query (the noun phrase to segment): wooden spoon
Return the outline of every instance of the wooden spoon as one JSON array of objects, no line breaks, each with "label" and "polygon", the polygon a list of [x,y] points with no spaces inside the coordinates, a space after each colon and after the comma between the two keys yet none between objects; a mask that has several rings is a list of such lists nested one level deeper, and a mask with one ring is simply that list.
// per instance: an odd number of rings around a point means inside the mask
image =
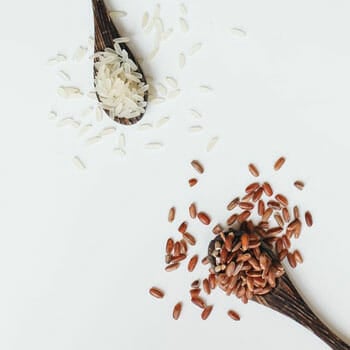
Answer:
[{"label": "wooden spoon", "polygon": [[[93,6],[94,17],[95,33],[95,52],[103,51],[107,48],[114,49],[114,42],[113,40],[121,37],[117,29],[113,23],[111,18],[108,13],[107,9],[103,0],[92,0]],[[143,73],[141,68],[131,51],[125,43],[121,43],[120,47],[128,52],[129,58],[134,61],[138,68],[138,72],[142,75],[141,81],[147,84],[145,76]],[[131,125],[136,123],[141,120],[144,114],[142,114],[137,117],[131,118],[124,118],[114,117],[115,121],[121,124],[127,125]],[[148,100],[148,93],[146,90],[144,98],[147,103]],[[105,111],[109,116],[109,111]],[[96,72],[94,69],[94,73],[96,76]],[[100,101],[98,94],[97,97]]]},{"label": "wooden spoon", "polygon": [[[264,295],[254,296],[252,300],[281,313],[296,321],[314,333],[334,350],[350,350],[350,346],[348,345],[330,330],[313,312],[300,295],[289,278],[286,273],[284,275],[278,278],[276,287],[272,289],[272,291]],[[208,254],[210,257],[215,247],[215,242],[218,241],[222,242],[222,236],[218,236],[209,243]],[[265,252],[274,260],[278,261],[277,257],[267,246],[262,244],[261,250]],[[212,265],[214,266],[211,260]]]}]

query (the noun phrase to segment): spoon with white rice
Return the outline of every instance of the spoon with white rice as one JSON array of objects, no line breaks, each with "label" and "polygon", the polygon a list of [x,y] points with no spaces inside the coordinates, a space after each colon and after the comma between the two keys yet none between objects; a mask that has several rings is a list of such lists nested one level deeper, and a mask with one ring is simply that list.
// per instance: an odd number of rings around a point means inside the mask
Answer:
[{"label": "spoon with white rice", "polygon": [[144,75],[140,66],[137,62],[134,56],[126,44],[130,40],[125,37],[121,37],[110,16],[103,0],[92,0],[94,13],[95,35],[95,48],[94,79],[96,94],[101,106],[109,117],[119,123],[126,125],[131,125],[136,123],[141,120],[146,110],[148,98],[148,86]]}]

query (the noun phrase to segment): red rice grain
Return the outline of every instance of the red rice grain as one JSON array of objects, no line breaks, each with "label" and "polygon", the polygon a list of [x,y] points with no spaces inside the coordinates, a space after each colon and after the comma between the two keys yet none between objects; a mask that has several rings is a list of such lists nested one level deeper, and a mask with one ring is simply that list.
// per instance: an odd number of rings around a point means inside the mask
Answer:
[{"label": "red rice grain", "polygon": [[165,267],[165,271],[167,272],[171,272],[177,270],[180,266],[180,264],[178,263],[175,263],[171,264]]},{"label": "red rice grain", "polygon": [[150,287],[149,294],[156,298],[160,299],[164,297],[164,292],[160,289],[156,287],[152,287],[151,289]]},{"label": "red rice grain", "polygon": [[251,164],[248,165],[248,168],[250,172],[254,177],[258,177],[259,176],[259,172],[256,166],[255,165],[251,163]]},{"label": "red rice grain", "polygon": [[192,178],[187,182],[189,182],[189,186],[191,187],[195,186],[198,182],[198,180],[194,178]]},{"label": "red rice grain", "polygon": [[171,254],[172,250],[173,252],[174,246],[174,240],[171,238],[170,237],[167,241],[166,246],[166,254]]},{"label": "red rice grain", "polygon": [[286,159],[284,157],[280,157],[274,164],[274,170],[276,171],[280,170],[283,165],[284,164]]},{"label": "red rice grain", "polygon": [[205,225],[209,225],[211,222],[211,220],[209,216],[207,216],[209,215],[203,212],[199,212],[197,216],[200,221]]},{"label": "red rice grain", "polygon": [[168,217],[168,221],[171,222],[173,222],[175,218],[176,211],[175,207],[173,207],[169,209]]},{"label": "red rice grain", "polygon": [[201,297],[193,297],[191,300],[191,302],[200,308],[204,309],[206,307],[206,303],[204,301]]},{"label": "red rice grain", "polygon": [[178,228],[178,231],[183,234],[186,232],[188,225],[189,224],[185,221],[183,222],[182,222]]},{"label": "red rice grain", "polygon": [[263,190],[265,194],[265,195],[269,197],[273,195],[273,190],[271,186],[268,182],[264,182],[262,186]]},{"label": "red rice grain", "polygon": [[189,214],[192,219],[196,218],[197,214],[197,210],[196,205],[197,204],[193,203],[189,206]]},{"label": "red rice grain", "polygon": [[229,310],[227,314],[228,314],[229,317],[236,321],[239,321],[240,319],[240,317],[238,313],[232,310]]},{"label": "red rice grain", "polygon": [[313,219],[311,213],[308,211],[306,211],[305,216],[305,221],[307,225],[307,226],[311,227],[313,224]]},{"label": "red rice grain", "polygon": [[198,255],[194,255],[189,261],[188,263],[188,267],[187,268],[189,272],[193,272],[193,271],[195,268],[198,262]]},{"label": "red rice grain", "polygon": [[205,307],[205,308],[202,313],[201,316],[202,320],[206,320],[209,316],[211,313],[213,309],[213,306],[212,305]]},{"label": "red rice grain", "polygon": [[182,303],[180,302],[176,304],[173,309],[173,318],[174,320],[178,320],[181,314],[182,308]]},{"label": "red rice grain", "polygon": [[203,174],[204,172],[204,168],[198,160],[193,160],[191,163],[192,166],[198,173]]}]

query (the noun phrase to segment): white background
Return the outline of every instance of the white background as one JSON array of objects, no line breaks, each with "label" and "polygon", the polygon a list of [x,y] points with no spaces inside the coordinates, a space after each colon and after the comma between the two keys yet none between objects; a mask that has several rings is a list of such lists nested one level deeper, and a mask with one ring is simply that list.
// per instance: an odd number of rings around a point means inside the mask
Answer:
[{"label": "white background", "polygon": [[[150,107],[143,122],[153,122],[168,114],[172,120],[163,128],[143,132],[118,126],[118,133],[125,132],[127,155],[123,160],[112,152],[118,136],[109,136],[100,144],[87,147],[74,128],[56,128],[56,121],[48,120],[48,111],[55,109],[61,118],[92,103],[86,98],[73,102],[62,101],[56,94],[57,87],[62,83],[55,73],[63,67],[72,76],[74,84],[87,92],[92,85],[90,60],[51,67],[47,65],[48,58],[61,51],[69,56],[93,33],[90,1],[77,0],[2,1],[0,8],[1,82],[0,181],[0,348],[6,350],[34,349],[39,350],[142,349],[153,350],[233,348],[248,349],[295,349],[328,349],[314,335],[291,320],[251,302],[247,305],[216,292],[207,299],[216,306],[207,322],[200,320],[200,310],[189,304],[188,287],[193,278],[204,276],[206,270],[201,266],[189,276],[184,267],[170,275],[164,272],[163,254],[165,238],[176,235],[176,226],[187,214],[187,206],[193,199],[218,222],[227,218],[226,204],[252,180],[246,168],[249,162],[256,163],[263,176],[303,211],[310,209],[314,215],[315,227],[305,230],[296,245],[303,252],[305,263],[289,274],[317,314],[344,338],[350,341],[349,224],[349,141],[350,43],[349,2],[341,0],[249,1],[188,1],[190,33],[182,34],[178,27],[179,1],[161,1],[161,15],[167,27],[175,27],[175,33],[162,47],[156,59],[144,65],[145,71],[159,82],[169,75],[178,79],[182,92],[178,99]],[[140,30],[141,17],[145,10],[152,12],[156,1],[116,0],[109,3],[110,8],[126,10],[129,14],[118,22],[123,33],[131,36],[138,55],[145,56],[152,50],[152,39]],[[190,229],[200,242],[191,252],[204,256],[207,242],[212,236],[209,229],[191,221]],[[188,163],[195,158],[200,159],[207,168],[197,187],[190,190],[185,182],[195,174]],[[178,54],[200,41],[203,49],[190,59],[181,71],[177,63]],[[161,286],[167,293],[165,300],[158,301],[147,295],[151,285]],[[181,300],[185,303],[182,318],[177,323],[170,318],[173,305]],[[272,163],[281,154],[289,160],[277,175],[272,172]],[[172,204],[178,208],[178,218],[173,226],[166,222],[167,210]],[[159,151],[145,151],[142,145],[153,141],[164,142],[165,148]],[[241,314],[242,322],[232,322],[225,313],[231,307]],[[75,168],[71,160],[77,154],[87,165],[85,172]],[[206,153],[206,145],[212,136],[219,136],[219,142],[211,153]],[[244,28],[248,35],[243,38],[234,37],[230,31],[232,27]],[[188,108],[195,108],[203,114],[203,120],[193,121]],[[298,178],[306,182],[305,191],[299,192],[291,184]],[[200,124],[205,128],[200,134],[190,134],[187,127]],[[213,92],[203,95],[198,88],[202,84],[213,86]],[[112,123],[105,120],[99,124],[94,122],[95,132]],[[77,113],[75,119],[85,122]]]}]

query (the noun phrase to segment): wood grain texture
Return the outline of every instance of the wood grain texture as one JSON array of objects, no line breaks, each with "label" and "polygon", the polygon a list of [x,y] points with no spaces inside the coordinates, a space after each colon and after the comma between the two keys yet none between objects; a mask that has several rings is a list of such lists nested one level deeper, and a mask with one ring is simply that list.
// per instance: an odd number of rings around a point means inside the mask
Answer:
[{"label": "wood grain texture", "polygon": [[[272,289],[272,291],[265,295],[258,296],[254,296],[252,300],[261,304],[289,317],[310,330],[327,344],[334,350],[350,350],[350,346],[347,344],[330,330],[313,312],[303,299],[295,287],[286,273],[284,275],[276,280],[276,287]],[[222,237],[219,235],[209,243],[208,250],[208,257],[211,265],[215,267],[215,262],[211,255],[215,248],[215,241],[223,242]],[[260,248],[271,257],[270,258],[274,261],[279,261],[275,254],[267,246],[263,241]],[[223,234],[226,236],[230,232],[234,232],[236,236],[242,233],[231,228]]]},{"label": "wood grain texture", "polygon": [[298,292],[289,278],[286,273],[283,276],[279,278],[277,286],[269,293],[263,296],[255,296],[253,300],[259,303],[283,314],[291,318],[310,330],[326,343],[334,350],[350,350],[350,346],[348,345],[331,331],[313,312],[305,302]]},{"label": "wood grain texture", "polygon": [[[120,35],[111,18],[108,12],[105,4],[103,0],[92,0],[94,16],[95,38],[95,52],[103,51],[107,48],[114,49],[114,42],[113,40],[120,37]],[[140,116],[133,118],[125,118],[113,117],[114,120],[119,123],[125,125],[131,125],[135,124],[141,120],[144,114],[141,114]],[[127,51],[130,59],[134,61],[138,68],[138,72],[142,74],[142,81],[147,84],[145,77],[141,68],[129,48],[125,43],[120,44],[121,48]],[[145,94],[145,101],[148,102],[148,91]],[[105,111],[107,115],[109,115],[109,111]],[[94,69],[94,75],[96,75],[96,71]],[[98,100],[99,98],[98,94],[97,96]]]}]

